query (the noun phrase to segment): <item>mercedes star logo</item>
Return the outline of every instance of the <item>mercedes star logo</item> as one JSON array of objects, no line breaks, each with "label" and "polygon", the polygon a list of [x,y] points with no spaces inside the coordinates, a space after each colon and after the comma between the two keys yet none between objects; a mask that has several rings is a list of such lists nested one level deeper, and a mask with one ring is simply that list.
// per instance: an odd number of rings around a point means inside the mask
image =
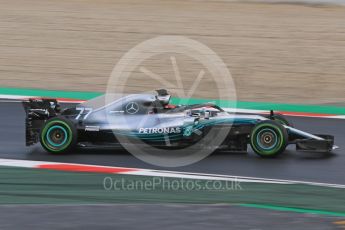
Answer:
[{"label": "mercedes star logo", "polygon": [[126,112],[129,114],[134,114],[138,112],[139,110],[139,105],[135,102],[129,102],[126,106]]}]

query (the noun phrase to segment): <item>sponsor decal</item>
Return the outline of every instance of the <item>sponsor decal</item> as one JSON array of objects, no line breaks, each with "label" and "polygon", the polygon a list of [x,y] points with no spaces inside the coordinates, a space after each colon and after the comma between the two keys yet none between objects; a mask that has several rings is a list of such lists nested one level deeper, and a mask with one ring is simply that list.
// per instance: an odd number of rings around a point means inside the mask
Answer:
[{"label": "sponsor decal", "polygon": [[100,127],[98,126],[86,126],[85,129],[85,131],[99,131]]},{"label": "sponsor decal", "polygon": [[140,134],[170,134],[175,133],[177,134],[182,132],[180,131],[182,131],[180,127],[166,127],[164,128],[140,128],[139,131]]},{"label": "sponsor decal", "polygon": [[118,111],[111,111],[108,113],[113,114],[122,114],[125,112],[122,110]]},{"label": "sponsor decal", "polygon": [[193,126],[189,126],[185,128],[183,134],[183,136],[188,137],[192,135],[193,130]]},{"label": "sponsor decal", "polygon": [[127,104],[126,107],[126,112],[129,114],[134,114],[138,112],[139,110],[139,105],[135,102],[131,102]]}]

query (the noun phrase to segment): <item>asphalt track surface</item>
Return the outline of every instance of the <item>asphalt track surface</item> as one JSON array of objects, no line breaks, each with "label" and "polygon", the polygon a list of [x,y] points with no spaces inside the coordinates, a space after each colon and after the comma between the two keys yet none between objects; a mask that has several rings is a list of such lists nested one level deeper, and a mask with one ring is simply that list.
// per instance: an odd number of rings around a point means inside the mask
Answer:
[{"label": "asphalt track surface", "polygon": [[[149,205],[135,204],[119,205],[84,205],[80,206],[62,205],[57,206],[51,205],[28,205],[24,206],[10,205],[4,205],[0,207],[1,216],[0,228],[4,230],[7,229],[23,229],[23,225],[28,229],[136,229],[140,230],[145,229],[164,229],[168,230],[183,229],[280,229],[284,230],[293,229],[311,229],[315,230],[336,229],[341,229],[341,226],[337,226],[337,222],[342,220],[341,218],[297,213],[284,213],[284,215],[279,215],[275,211],[267,210],[261,210],[225,205],[197,205],[173,204]],[[14,223],[13,219],[17,219]]]},{"label": "asphalt track surface", "polygon": [[1,129],[0,140],[0,158],[33,160],[75,163],[80,163],[111,166],[134,167],[192,172],[256,177],[308,181],[328,183],[345,184],[344,170],[345,160],[345,136],[344,132],[345,128],[345,120],[337,119],[311,118],[292,117],[288,119],[294,123],[295,127],[311,133],[321,133],[334,135],[339,148],[332,153],[316,153],[296,152],[293,146],[289,147],[287,151],[278,158],[274,159],[263,159],[257,156],[250,150],[248,154],[242,153],[237,153],[217,152],[197,163],[187,166],[176,168],[163,168],[148,164],[136,158],[126,151],[121,150],[89,149],[81,150],[65,155],[53,155],[44,151],[39,144],[31,147],[25,147],[24,123],[25,115],[21,103],[2,102],[0,105],[0,125]]}]

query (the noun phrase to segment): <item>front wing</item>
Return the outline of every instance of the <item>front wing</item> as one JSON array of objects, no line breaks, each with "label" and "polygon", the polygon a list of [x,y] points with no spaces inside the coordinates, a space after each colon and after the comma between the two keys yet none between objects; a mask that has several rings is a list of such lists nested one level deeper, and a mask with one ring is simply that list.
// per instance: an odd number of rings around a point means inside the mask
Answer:
[{"label": "front wing", "polygon": [[288,126],[284,126],[288,131],[290,135],[294,137],[292,141],[292,143],[296,143],[296,150],[301,151],[326,152],[329,152],[333,150],[338,148],[338,146],[334,145],[334,136],[330,135],[320,134],[311,134]]},{"label": "front wing", "polygon": [[324,152],[329,152],[338,147],[334,145],[334,136],[328,135],[322,135],[318,134],[317,136],[323,138],[322,140],[309,139],[305,139],[299,140],[296,142],[296,150],[301,151],[305,151]]}]

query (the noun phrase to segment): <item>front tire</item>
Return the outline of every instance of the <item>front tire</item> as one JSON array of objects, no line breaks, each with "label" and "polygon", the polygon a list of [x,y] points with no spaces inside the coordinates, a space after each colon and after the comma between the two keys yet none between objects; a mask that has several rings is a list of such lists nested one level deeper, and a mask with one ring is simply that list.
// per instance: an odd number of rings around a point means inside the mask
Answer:
[{"label": "front tire", "polygon": [[281,153],[285,150],[288,143],[288,134],[286,129],[279,123],[275,121],[267,120],[259,123],[253,128],[250,137],[250,144],[252,148],[255,153],[262,157],[275,157]]},{"label": "front tire", "polygon": [[65,153],[70,151],[76,146],[77,140],[77,132],[75,127],[73,123],[67,119],[60,117],[54,117],[56,118],[49,119],[44,125],[41,130],[40,137],[40,142],[43,148],[47,151],[51,153]]},{"label": "front tire", "polygon": [[272,120],[279,122],[280,124],[288,126],[293,127],[293,124],[285,118],[286,117],[280,114],[275,114],[271,117],[271,121]]}]

